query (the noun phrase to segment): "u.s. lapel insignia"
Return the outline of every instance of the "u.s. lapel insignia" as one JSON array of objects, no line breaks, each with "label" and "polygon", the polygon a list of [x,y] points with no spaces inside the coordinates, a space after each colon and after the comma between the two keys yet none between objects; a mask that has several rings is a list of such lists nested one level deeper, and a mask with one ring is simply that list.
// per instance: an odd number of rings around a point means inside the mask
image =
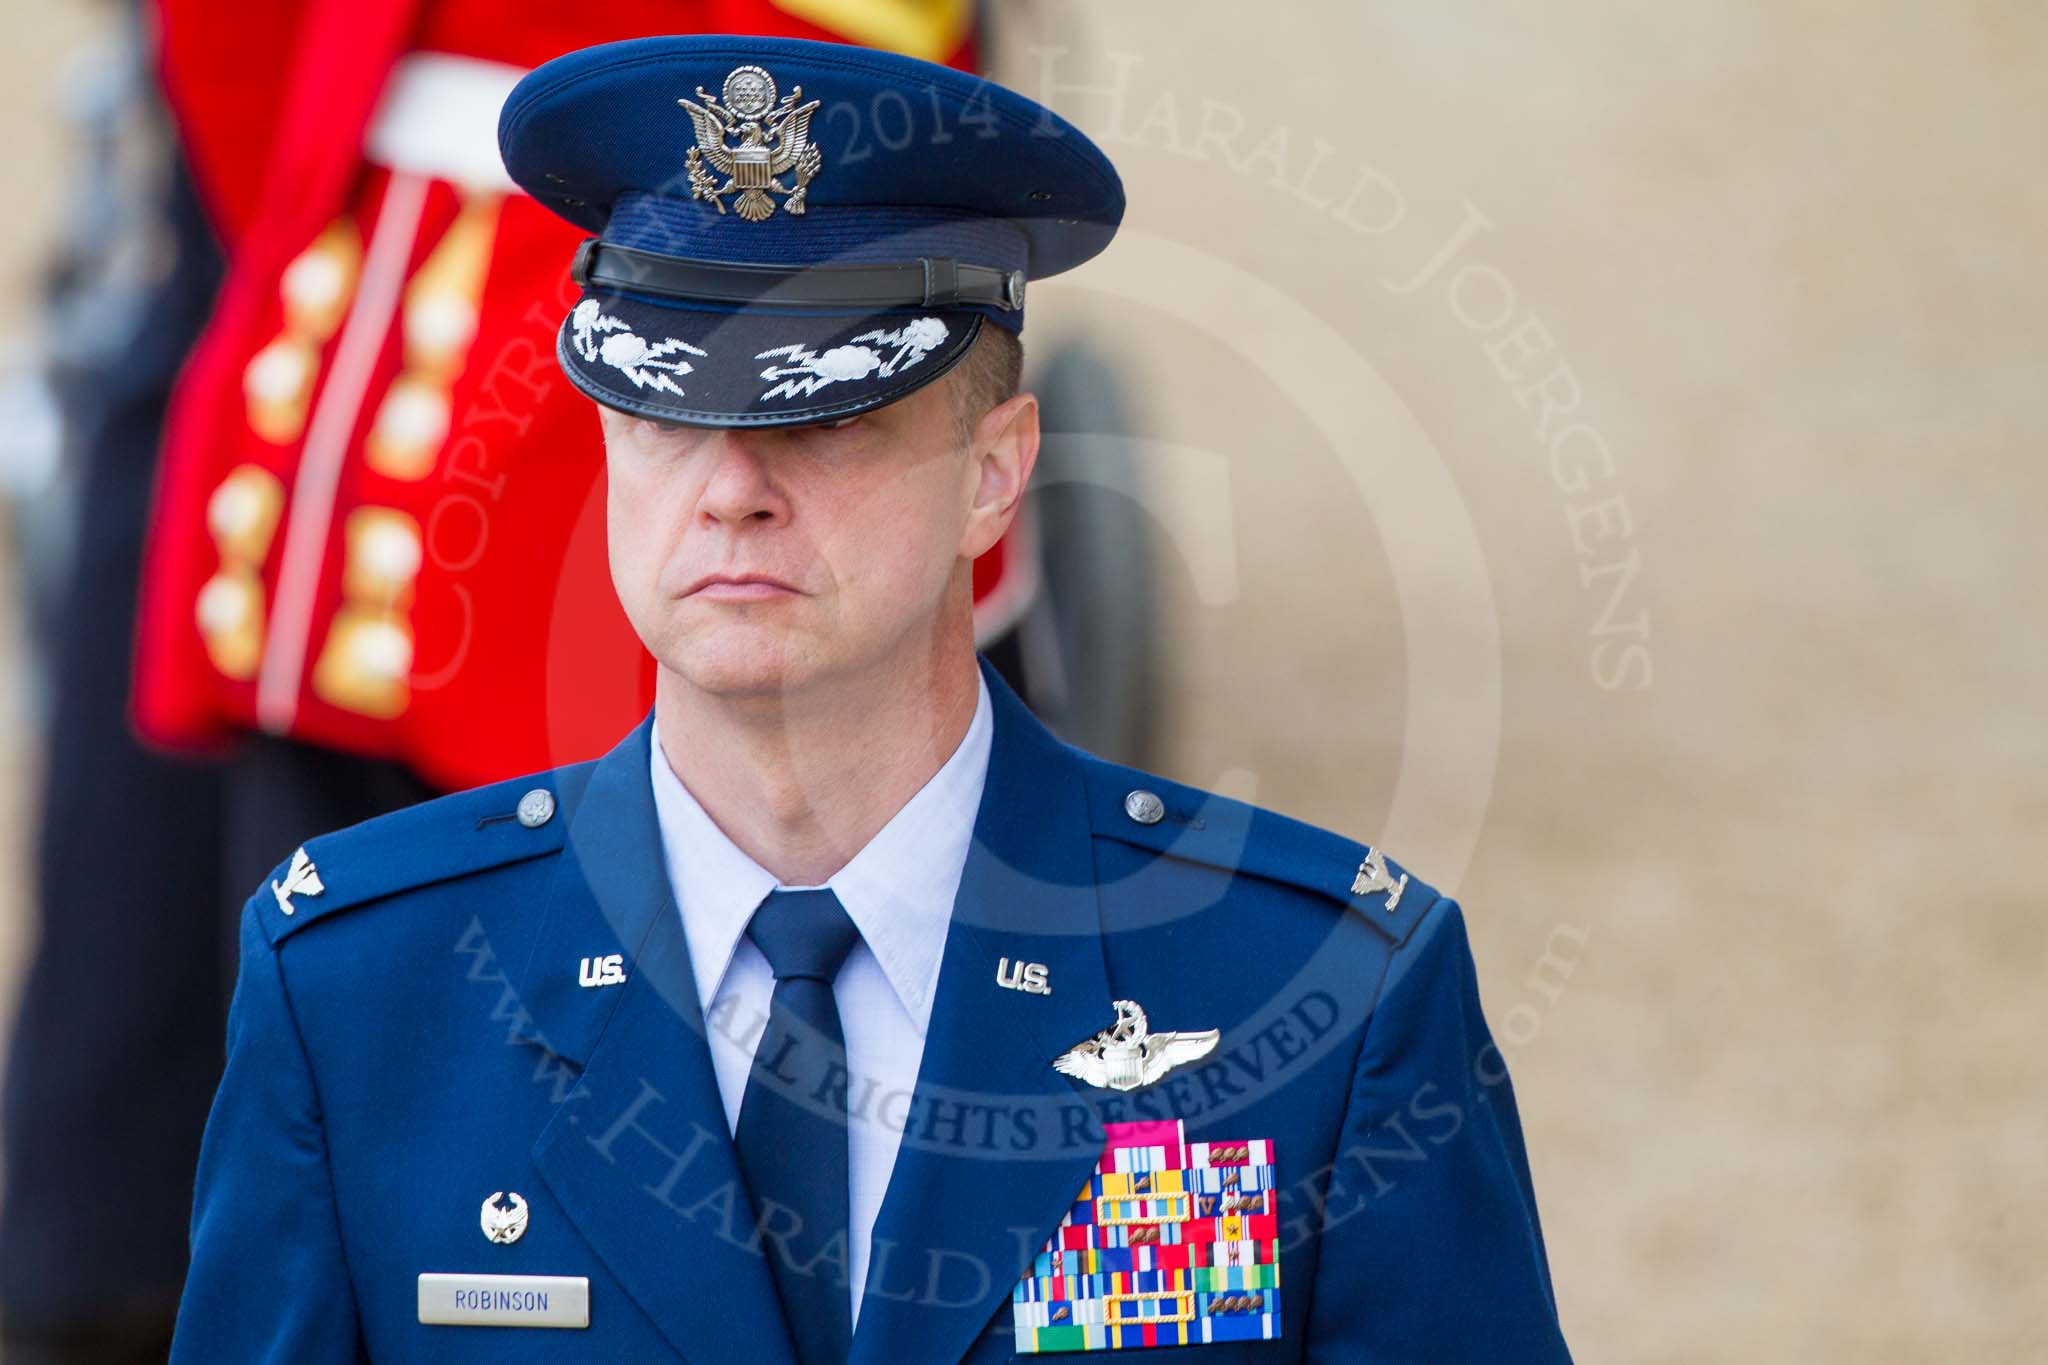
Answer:
[{"label": "u.s. lapel insignia", "polygon": [[304,848],[300,847],[295,853],[283,882],[272,880],[271,888],[283,914],[289,917],[296,912],[291,899],[294,895],[319,896],[324,892],[324,886],[311,859]]},{"label": "u.s. lapel insignia", "polygon": [[997,984],[1005,988],[1036,995],[1050,995],[1049,970],[1046,964],[1036,962],[1014,961],[1006,956],[1000,959],[996,974]]},{"label": "u.s. lapel insignia", "polygon": [[1145,1012],[1135,1001],[1115,1000],[1117,1023],[1055,1058],[1052,1064],[1057,1070],[1094,1086],[1129,1091],[1159,1080],[1176,1067],[1201,1059],[1215,1048],[1220,1038],[1220,1030],[1193,1032],[1151,1032]]},{"label": "u.s. lapel insignia", "polygon": [[1282,1335],[1276,1167],[1271,1141],[1188,1142],[1180,1120],[1105,1124],[1106,1144],[1098,1168],[1012,1294],[1016,1350],[1019,1355],[1276,1339]]},{"label": "u.s. lapel insignia", "polygon": [[498,1191],[489,1196],[481,1205],[480,1226],[488,1241],[494,1244],[507,1245],[518,1241],[527,1228],[529,1213],[527,1202],[516,1192]]},{"label": "u.s. lapel insignia", "polygon": [[[677,101],[690,115],[698,142],[688,153],[686,168],[693,198],[710,200],[722,215],[726,210],[725,196],[737,193],[734,210],[742,220],[762,222],[773,215],[776,205],[772,195],[785,195],[782,206],[791,216],[804,214],[809,183],[822,167],[822,153],[808,138],[808,124],[821,101],[798,104],[803,92],[800,85],[778,101],[775,81],[763,67],[745,64],[729,73],[722,87],[723,102],[699,86],[696,92],[702,104],[684,98]],[[785,186],[777,177],[792,173],[795,183]],[[721,186],[712,169],[728,177]]]},{"label": "u.s. lapel insignia", "polygon": [[1402,873],[1397,880],[1391,876],[1382,851],[1372,847],[1359,867],[1351,887],[1352,895],[1361,895],[1384,891],[1389,893],[1383,907],[1389,914],[1396,910],[1408,883],[1408,874]]}]

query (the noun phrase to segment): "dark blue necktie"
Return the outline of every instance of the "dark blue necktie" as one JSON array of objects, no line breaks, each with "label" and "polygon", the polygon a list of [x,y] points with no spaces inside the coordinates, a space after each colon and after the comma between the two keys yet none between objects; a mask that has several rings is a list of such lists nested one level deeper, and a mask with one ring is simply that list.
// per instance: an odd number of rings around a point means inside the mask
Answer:
[{"label": "dark blue necktie", "polygon": [[848,1137],[846,1112],[830,1102],[845,1095],[844,1041],[831,983],[860,933],[831,889],[772,890],[755,912],[747,931],[776,976],[767,1026],[757,1048],[739,1114],[735,1144],[764,1237],[762,1252],[768,1258],[800,1365],[843,1365],[850,1348]]}]

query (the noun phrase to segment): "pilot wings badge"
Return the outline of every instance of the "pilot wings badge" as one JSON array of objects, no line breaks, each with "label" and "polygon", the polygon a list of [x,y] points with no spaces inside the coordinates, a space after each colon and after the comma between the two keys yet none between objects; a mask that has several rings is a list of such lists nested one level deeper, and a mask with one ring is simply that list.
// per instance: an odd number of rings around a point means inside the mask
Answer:
[{"label": "pilot wings badge", "polygon": [[293,895],[320,896],[324,891],[324,886],[311,859],[302,846],[295,853],[283,881],[271,881],[271,888],[284,915],[289,916],[296,911],[291,899]]},{"label": "pilot wings badge", "polygon": [[1053,1059],[1053,1067],[1090,1085],[1126,1091],[1158,1081],[1174,1068],[1206,1057],[1218,1044],[1220,1033],[1215,1029],[1199,1032],[1150,1032],[1146,1013],[1135,1001],[1119,1000],[1114,1002],[1118,1017],[1115,1025]]},{"label": "pilot wings badge", "polygon": [[[772,217],[776,206],[771,194],[785,196],[783,206],[792,216],[804,214],[809,183],[822,167],[822,153],[808,138],[809,121],[821,102],[815,99],[800,105],[801,85],[779,99],[774,80],[764,68],[747,64],[730,72],[722,87],[723,102],[698,86],[699,103],[684,98],[677,101],[690,115],[699,144],[688,153],[686,167],[693,198],[710,200],[722,215],[726,210],[725,196],[737,193],[733,210],[745,221],[758,222]],[[785,185],[778,177],[792,174],[794,183]],[[721,186],[714,171],[727,177]]]}]

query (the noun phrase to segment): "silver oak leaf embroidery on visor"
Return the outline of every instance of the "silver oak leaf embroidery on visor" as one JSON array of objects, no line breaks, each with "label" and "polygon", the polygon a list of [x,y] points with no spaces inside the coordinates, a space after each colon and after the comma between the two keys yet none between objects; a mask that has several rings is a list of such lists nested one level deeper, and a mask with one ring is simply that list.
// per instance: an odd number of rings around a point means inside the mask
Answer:
[{"label": "silver oak leaf embroidery on visor", "polygon": [[917,364],[947,339],[950,330],[938,318],[924,317],[910,321],[900,328],[871,330],[821,354],[797,343],[758,353],[756,360],[782,359],[787,363],[762,369],[760,378],[776,382],[757,401],[809,396],[836,382],[890,377]]},{"label": "silver oak leaf embroidery on visor", "polygon": [[572,346],[587,363],[602,362],[619,371],[636,386],[683,396],[685,391],[676,383],[676,376],[690,373],[694,367],[678,353],[706,357],[708,352],[673,337],[654,344],[632,332],[621,318],[604,313],[596,300],[586,299],[578,303],[571,316]]}]

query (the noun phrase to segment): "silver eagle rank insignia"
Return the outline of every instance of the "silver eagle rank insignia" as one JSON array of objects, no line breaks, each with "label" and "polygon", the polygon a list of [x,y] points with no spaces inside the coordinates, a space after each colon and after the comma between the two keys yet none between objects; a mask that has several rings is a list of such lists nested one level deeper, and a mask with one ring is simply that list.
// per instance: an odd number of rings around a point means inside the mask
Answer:
[{"label": "silver eagle rank insignia", "polygon": [[283,882],[272,880],[271,888],[283,914],[289,916],[294,915],[295,909],[291,899],[294,895],[319,896],[325,889],[314,865],[303,846],[295,852]]},{"label": "silver eagle rank insignia", "polygon": [[1369,848],[1366,859],[1362,861],[1351,885],[1352,895],[1363,895],[1379,892],[1388,893],[1382,909],[1389,913],[1395,912],[1410,880],[1405,872],[1395,879],[1386,864],[1384,855],[1378,848]]},{"label": "silver eagle rank insignia", "polygon": [[[809,183],[822,167],[822,153],[808,137],[809,122],[821,101],[798,104],[803,92],[800,85],[778,100],[777,84],[764,68],[746,64],[729,73],[722,87],[723,102],[699,86],[696,92],[702,103],[678,99],[694,124],[698,145],[689,150],[686,167],[693,198],[710,200],[722,215],[726,210],[725,196],[737,193],[733,210],[745,221],[762,222],[773,215],[776,205],[772,195],[785,195],[782,207],[791,215],[804,214]],[[794,183],[786,186],[778,177],[791,174]],[[712,170],[727,177],[721,186]]]},{"label": "silver eagle rank insignia", "polygon": [[1157,1081],[1173,1069],[1206,1056],[1217,1046],[1221,1031],[1213,1029],[1199,1032],[1150,1032],[1146,1012],[1133,1000],[1115,1000],[1117,1023],[1052,1060],[1054,1069],[1092,1085],[1126,1092]]}]

